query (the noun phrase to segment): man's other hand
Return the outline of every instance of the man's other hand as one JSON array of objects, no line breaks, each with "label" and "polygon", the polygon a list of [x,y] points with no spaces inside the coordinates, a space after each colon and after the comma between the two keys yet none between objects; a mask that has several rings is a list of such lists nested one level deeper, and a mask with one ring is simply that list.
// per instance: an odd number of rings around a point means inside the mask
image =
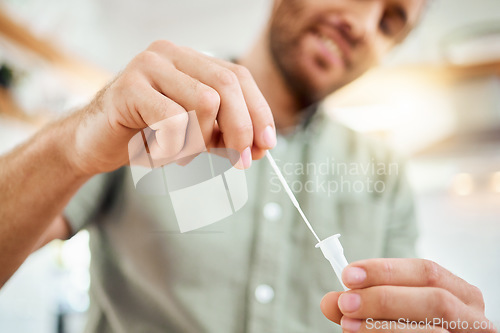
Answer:
[{"label": "man's other hand", "polygon": [[326,294],[321,303],[321,310],[327,318],[341,325],[344,332],[469,332],[482,332],[493,333],[497,331],[484,315],[485,306],[482,294],[479,289],[456,276],[432,261],[417,259],[371,259],[353,263],[345,268],[342,275],[343,283],[352,290],[345,292],[333,292]]}]

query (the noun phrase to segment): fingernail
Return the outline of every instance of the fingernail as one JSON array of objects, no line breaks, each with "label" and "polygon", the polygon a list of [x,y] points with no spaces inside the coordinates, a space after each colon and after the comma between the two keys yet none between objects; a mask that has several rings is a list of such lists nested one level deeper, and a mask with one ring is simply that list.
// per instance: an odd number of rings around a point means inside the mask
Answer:
[{"label": "fingernail", "polygon": [[277,140],[276,137],[276,133],[274,129],[270,126],[267,126],[264,131],[263,134],[263,139],[264,143],[267,147],[271,149],[272,147],[273,149],[276,144]]},{"label": "fingernail", "polygon": [[356,285],[361,283],[366,279],[367,275],[365,270],[361,268],[357,267],[346,267],[343,273],[343,279],[345,284],[352,285]]},{"label": "fingernail", "polygon": [[361,299],[359,294],[353,293],[343,293],[339,298],[339,307],[340,309],[343,313],[348,312],[352,312],[357,311],[360,307],[361,303]]},{"label": "fingernail", "polygon": [[358,319],[354,319],[343,316],[341,320],[341,326],[344,332],[349,332],[353,333],[357,332],[360,328],[362,323],[362,321]]},{"label": "fingernail", "polygon": [[250,147],[247,147],[241,154],[241,159],[244,169],[248,169],[251,166],[252,162],[252,158],[251,151]]}]

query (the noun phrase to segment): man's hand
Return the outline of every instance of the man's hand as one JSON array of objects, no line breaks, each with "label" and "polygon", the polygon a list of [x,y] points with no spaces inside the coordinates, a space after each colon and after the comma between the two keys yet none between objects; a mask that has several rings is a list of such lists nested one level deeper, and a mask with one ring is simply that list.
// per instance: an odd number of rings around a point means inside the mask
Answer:
[{"label": "man's hand", "polygon": [[[327,318],[341,325],[344,332],[485,332],[491,333],[496,332],[495,328],[486,318],[484,313],[485,307],[482,294],[478,288],[469,284],[432,261],[417,259],[372,259],[352,263],[344,269],[342,277],[345,285],[352,290],[345,292],[333,292],[326,294],[321,303],[321,310]],[[433,327],[432,324],[440,321],[439,325]],[[426,322],[431,325],[426,327]]]},{"label": "man's hand", "polygon": [[[98,94],[92,103],[86,108],[72,117],[76,130],[70,160],[74,167],[88,175],[114,170],[128,162],[127,145],[130,139],[142,129],[150,126],[156,131],[155,136],[158,146],[163,149],[163,157],[174,156],[182,150],[185,142],[186,130],[188,120],[187,111],[195,110],[206,147],[225,147],[235,150],[241,154],[240,167],[248,168],[252,159],[260,159],[267,149],[272,148],[276,142],[275,126],[270,108],[248,70],[241,66],[210,57],[187,48],[177,46],[167,41],[156,41],[148,49],[136,56],[119,76]],[[170,118],[173,121],[162,121]]]}]

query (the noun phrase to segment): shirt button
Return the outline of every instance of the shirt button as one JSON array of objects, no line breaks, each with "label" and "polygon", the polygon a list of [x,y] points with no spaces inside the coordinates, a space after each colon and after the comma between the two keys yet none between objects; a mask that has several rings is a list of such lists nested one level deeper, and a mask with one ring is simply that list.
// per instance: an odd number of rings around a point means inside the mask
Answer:
[{"label": "shirt button", "polygon": [[271,221],[275,221],[281,218],[282,216],[282,210],[281,206],[277,203],[273,202],[269,202],[264,206],[263,210],[263,214],[266,219]]},{"label": "shirt button", "polygon": [[274,296],[274,292],[273,288],[268,285],[264,284],[260,284],[255,290],[255,297],[258,302],[262,304],[267,304],[271,302],[273,300]]}]

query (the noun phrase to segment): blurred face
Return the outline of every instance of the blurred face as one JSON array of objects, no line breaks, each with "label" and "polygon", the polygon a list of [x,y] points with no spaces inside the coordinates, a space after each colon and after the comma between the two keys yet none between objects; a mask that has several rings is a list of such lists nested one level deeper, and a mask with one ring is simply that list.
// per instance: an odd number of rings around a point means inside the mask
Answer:
[{"label": "blurred face", "polygon": [[318,101],[330,93],[355,79],[380,61],[382,57],[395,45],[403,40],[411,29],[415,26],[426,0],[276,0],[275,7],[271,20],[269,34],[271,53],[274,61],[290,88],[305,105]]}]

